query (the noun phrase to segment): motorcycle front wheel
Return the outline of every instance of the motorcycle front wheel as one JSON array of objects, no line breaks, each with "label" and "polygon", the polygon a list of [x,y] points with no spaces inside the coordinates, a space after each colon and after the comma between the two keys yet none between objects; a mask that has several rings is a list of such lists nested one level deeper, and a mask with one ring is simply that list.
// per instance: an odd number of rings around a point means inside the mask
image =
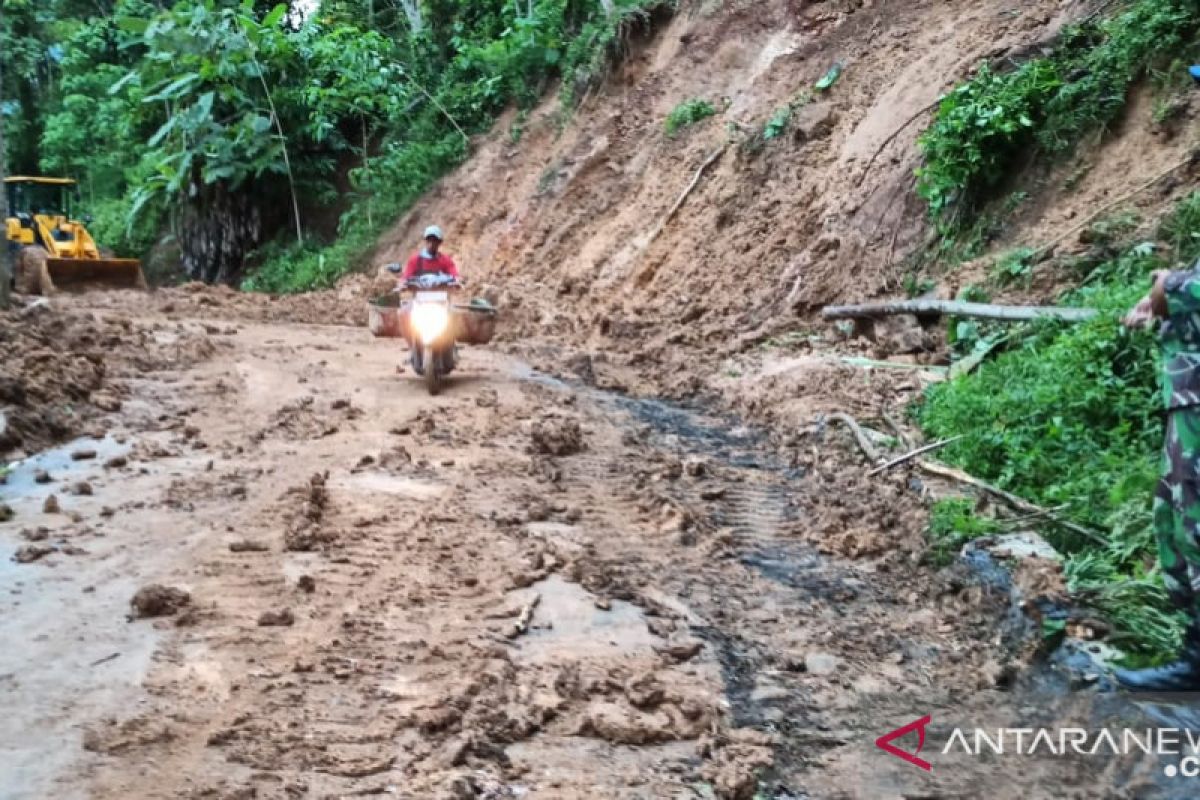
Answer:
[{"label": "motorcycle front wheel", "polygon": [[438,394],[441,388],[441,383],[442,377],[439,363],[434,348],[430,346],[425,346],[423,353],[423,367],[425,383],[428,393],[432,396]]}]

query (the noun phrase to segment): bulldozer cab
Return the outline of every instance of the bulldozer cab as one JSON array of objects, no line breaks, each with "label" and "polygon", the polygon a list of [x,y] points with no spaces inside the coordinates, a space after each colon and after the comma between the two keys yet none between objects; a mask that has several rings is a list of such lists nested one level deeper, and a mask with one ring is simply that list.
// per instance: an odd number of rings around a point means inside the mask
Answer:
[{"label": "bulldozer cab", "polygon": [[14,280],[18,291],[47,294],[69,285],[95,284],[120,287],[145,288],[145,281],[138,259],[105,258],[85,226],[92,221],[88,216],[82,222],[73,217],[73,206],[78,200],[77,182],[68,178],[13,176],[4,180],[10,214],[5,222],[8,245],[20,250]]},{"label": "bulldozer cab", "polygon": [[14,215],[27,215],[70,216],[72,200],[78,196],[78,188],[75,180],[59,178],[42,178],[13,177],[5,179],[5,185],[10,213]]}]

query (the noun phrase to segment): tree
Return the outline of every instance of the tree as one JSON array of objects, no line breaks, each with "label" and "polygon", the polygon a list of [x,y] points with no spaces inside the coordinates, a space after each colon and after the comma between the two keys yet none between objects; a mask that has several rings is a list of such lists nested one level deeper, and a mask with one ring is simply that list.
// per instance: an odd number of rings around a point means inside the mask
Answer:
[{"label": "tree", "polygon": [[[7,175],[3,94],[0,93],[0,225],[8,219],[7,191],[3,181]],[[4,241],[0,241],[0,309],[7,309],[10,303],[10,277],[13,273],[10,255],[10,246],[6,236]],[[3,60],[0,60],[0,86],[3,86]]]}]

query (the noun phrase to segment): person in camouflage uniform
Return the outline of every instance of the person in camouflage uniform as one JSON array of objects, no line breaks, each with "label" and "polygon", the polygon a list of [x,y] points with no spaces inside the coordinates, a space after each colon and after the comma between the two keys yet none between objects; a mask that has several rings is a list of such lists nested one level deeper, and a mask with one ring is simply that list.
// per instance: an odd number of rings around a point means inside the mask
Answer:
[{"label": "person in camouflage uniform", "polygon": [[1155,272],[1151,290],[1122,321],[1127,327],[1148,327],[1161,320],[1160,336],[1163,353],[1162,394],[1167,416],[1162,472],[1153,500],[1153,524],[1164,581],[1172,600],[1190,617],[1179,659],[1162,667],[1139,670],[1117,670],[1116,680],[1127,688],[1144,691],[1200,691],[1200,261],[1190,271]]}]

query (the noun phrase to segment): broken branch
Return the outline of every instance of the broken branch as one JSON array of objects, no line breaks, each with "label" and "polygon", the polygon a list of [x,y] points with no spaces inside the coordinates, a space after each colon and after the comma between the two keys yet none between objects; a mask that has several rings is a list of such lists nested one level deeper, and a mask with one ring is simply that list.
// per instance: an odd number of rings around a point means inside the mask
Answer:
[{"label": "broken branch", "polygon": [[664,217],[646,243],[645,247],[649,246],[662,232],[682,206],[687,198],[698,184],[705,171],[724,153],[727,147],[727,143],[722,145],[712,153],[708,157],[698,169],[688,187],[683,191],[674,204]]},{"label": "broken branch", "polygon": [[1101,545],[1108,545],[1103,537],[1089,529],[1059,517],[1050,509],[1044,508],[985,482],[958,469],[930,461],[918,461],[917,465],[925,472],[974,487],[1003,501],[1013,508],[1023,513],[1045,517],[1057,525]]},{"label": "broken branch", "polygon": [[533,616],[534,610],[540,602],[541,597],[540,593],[534,595],[526,605],[522,609],[518,617],[508,635],[510,639],[519,637],[527,631]]},{"label": "broken branch", "polygon": [[1098,313],[1095,309],[1036,306],[1011,306],[930,299],[922,299],[868,304],[824,307],[821,314],[826,320],[841,319],[872,319],[884,316],[911,314],[921,316],[946,315],[966,318],[1013,322],[1030,321],[1038,319],[1056,319],[1069,322],[1082,322],[1094,318]]},{"label": "broken branch", "polygon": [[861,186],[880,154],[905,130],[918,119],[926,113],[939,105],[944,98],[940,94],[937,99],[919,110],[909,118],[898,128],[882,141],[874,153],[859,177],[856,186]]},{"label": "broken branch", "polygon": [[901,456],[891,460],[867,473],[867,477],[872,477],[883,472],[907,462],[923,454],[939,449],[964,438],[963,434],[948,439],[944,439],[924,446],[911,451]]},{"label": "broken branch", "polygon": [[867,438],[862,428],[855,419],[847,414],[838,412],[829,415],[830,421],[837,421],[841,422],[849,428],[853,435],[859,447],[872,463],[876,463],[879,459],[878,453]]}]

